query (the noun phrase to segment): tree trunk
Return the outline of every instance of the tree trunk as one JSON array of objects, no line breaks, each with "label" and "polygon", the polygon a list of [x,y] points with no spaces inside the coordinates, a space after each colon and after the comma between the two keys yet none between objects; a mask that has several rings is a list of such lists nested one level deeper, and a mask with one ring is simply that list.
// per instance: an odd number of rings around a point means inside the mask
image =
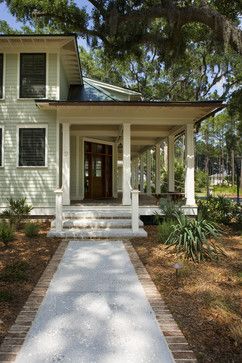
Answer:
[{"label": "tree trunk", "polygon": [[234,150],[232,150],[231,153],[231,172],[232,182],[232,186],[234,186],[235,180],[235,164],[234,166],[235,162],[234,155]]}]

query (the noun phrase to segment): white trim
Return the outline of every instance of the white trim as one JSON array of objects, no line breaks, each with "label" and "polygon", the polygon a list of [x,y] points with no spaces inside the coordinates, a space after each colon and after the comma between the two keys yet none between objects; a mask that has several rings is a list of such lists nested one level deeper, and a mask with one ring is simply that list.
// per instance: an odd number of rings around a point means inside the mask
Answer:
[{"label": "white trim", "polygon": [[4,125],[0,125],[0,129],[2,129],[2,158],[1,162],[0,169],[3,169],[4,167],[5,162],[4,164],[5,159],[4,156],[5,145],[4,138],[5,140],[4,135],[5,135],[4,130]]},{"label": "white trim", "polygon": [[76,196],[78,199],[80,192],[80,138],[77,134],[76,136]]},{"label": "white trim", "polygon": [[[60,80],[60,52],[57,52],[57,79],[56,94],[56,99],[59,100],[60,100],[60,90],[61,92],[60,87],[61,89]],[[49,82],[49,79],[48,80]]]},{"label": "white trim", "polygon": [[[17,134],[16,135],[17,154],[16,167],[22,169],[41,169],[48,168],[48,124],[19,124],[21,125],[17,125],[16,130]],[[34,128],[41,129],[45,128],[46,132],[45,133],[45,165],[43,166],[19,166],[19,130],[24,128]]]},{"label": "white trim", "polygon": [[60,124],[56,118],[56,188],[59,188],[60,186],[60,154],[59,156],[60,150]]},{"label": "white trim", "polygon": [[[31,101],[38,99],[43,100],[48,99],[49,85],[49,54],[48,52],[38,51],[34,51],[34,50],[30,52],[25,52],[21,51],[17,53],[17,88],[16,86],[17,94],[17,100],[20,101]],[[45,89],[45,97],[41,98],[35,97],[20,97],[20,68],[21,70],[20,63],[20,55],[23,54],[31,54],[34,53],[42,53],[46,55],[46,70]]]},{"label": "white trim", "polygon": [[2,85],[2,97],[0,98],[0,102],[3,101],[5,101],[5,95],[6,89],[5,91],[6,81],[6,53],[2,52],[0,52],[3,56],[3,72],[2,76],[3,74]]}]

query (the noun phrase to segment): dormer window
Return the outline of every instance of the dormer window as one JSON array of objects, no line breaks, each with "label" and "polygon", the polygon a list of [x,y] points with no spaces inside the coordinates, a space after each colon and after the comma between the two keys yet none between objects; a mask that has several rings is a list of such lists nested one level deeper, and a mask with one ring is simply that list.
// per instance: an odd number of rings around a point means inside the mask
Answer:
[{"label": "dormer window", "polygon": [[20,98],[46,98],[46,53],[21,53],[20,56]]},{"label": "dormer window", "polygon": [[0,54],[0,99],[3,98],[3,54]]}]

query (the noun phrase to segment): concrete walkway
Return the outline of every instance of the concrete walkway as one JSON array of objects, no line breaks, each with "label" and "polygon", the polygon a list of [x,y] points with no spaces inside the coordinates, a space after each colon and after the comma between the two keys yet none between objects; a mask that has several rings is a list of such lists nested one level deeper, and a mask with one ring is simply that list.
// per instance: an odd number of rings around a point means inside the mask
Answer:
[{"label": "concrete walkway", "polygon": [[39,363],[60,362],[83,363],[170,363],[174,361],[166,342],[161,332],[150,305],[146,298],[143,290],[122,241],[71,241],[68,245],[63,258],[51,283],[46,295],[15,362],[20,363]]}]

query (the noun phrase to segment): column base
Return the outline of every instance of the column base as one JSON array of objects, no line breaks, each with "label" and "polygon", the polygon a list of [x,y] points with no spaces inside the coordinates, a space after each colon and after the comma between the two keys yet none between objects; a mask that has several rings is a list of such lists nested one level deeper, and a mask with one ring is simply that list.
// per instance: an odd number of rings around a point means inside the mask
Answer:
[{"label": "column base", "polygon": [[184,214],[190,216],[197,216],[198,212],[198,206],[195,204],[191,205],[183,205],[181,208]]}]

